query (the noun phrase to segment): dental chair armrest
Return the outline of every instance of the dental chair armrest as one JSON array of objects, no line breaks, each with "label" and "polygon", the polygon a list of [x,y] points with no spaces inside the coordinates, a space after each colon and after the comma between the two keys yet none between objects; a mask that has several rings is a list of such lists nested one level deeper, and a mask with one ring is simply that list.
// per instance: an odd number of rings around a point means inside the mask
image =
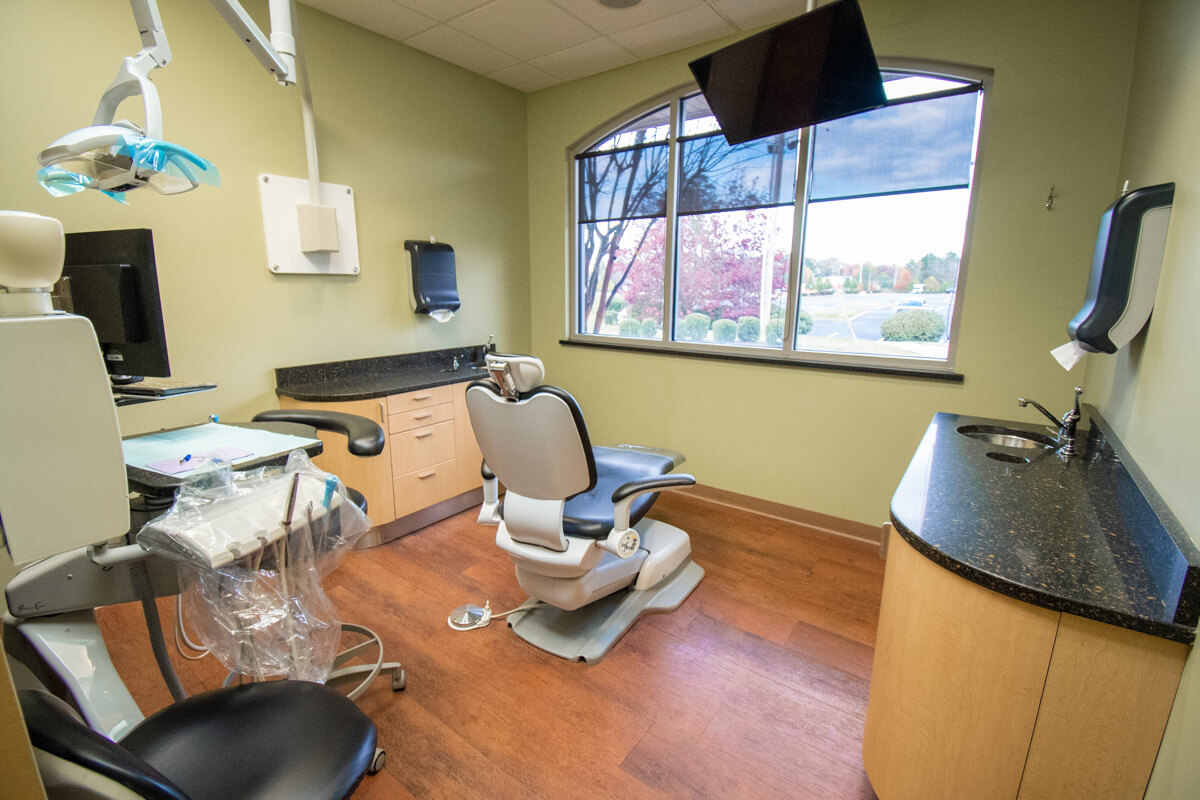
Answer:
[{"label": "dental chair armrest", "polygon": [[348,451],[357,456],[369,456],[378,455],[384,447],[384,434],[382,428],[371,419],[343,412],[312,409],[276,409],[260,412],[253,417],[253,422],[290,422],[308,425],[319,430],[329,431],[346,435]]},{"label": "dental chair armrest", "polygon": [[693,475],[680,473],[658,476],[631,481],[622,485],[615,490],[611,498],[614,505],[614,530],[621,531],[628,529],[630,520],[630,508],[633,499],[642,494],[672,487],[695,485],[696,481]]}]

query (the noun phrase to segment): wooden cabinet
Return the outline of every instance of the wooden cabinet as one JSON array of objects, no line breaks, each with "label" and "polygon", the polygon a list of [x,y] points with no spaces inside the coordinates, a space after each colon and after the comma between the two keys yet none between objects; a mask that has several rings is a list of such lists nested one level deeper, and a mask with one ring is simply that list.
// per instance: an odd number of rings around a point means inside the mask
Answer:
[{"label": "wooden cabinet", "polygon": [[891,530],[888,559],[863,741],[863,762],[879,800],[987,799],[1052,800],[1143,797],[1188,651],[1188,645],[1028,604],[972,583],[927,559]]},{"label": "wooden cabinet", "polygon": [[[385,431],[386,445],[381,455],[364,459],[349,455],[338,435],[321,434],[324,442],[328,436],[325,452],[314,461],[322,468],[339,475],[345,483],[363,492],[368,498],[368,513],[376,527],[397,521],[394,534],[401,535],[441,517],[427,513],[430,508],[463,496],[481,487],[481,454],[473,434],[465,404],[466,382],[368,400],[324,403],[298,401],[281,396],[281,408],[319,408],[359,414],[379,422]],[[469,496],[445,510],[446,516],[478,502],[477,498]],[[375,544],[395,537],[374,536],[368,543]]]},{"label": "wooden cabinet", "polygon": [[469,383],[455,384],[454,399],[456,482],[456,492],[460,493],[480,487],[482,483],[481,469],[482,455],[470,422],[469,414],[466,405],[465,392]]},{"label": "wooden cabinet", "polygon": [[[390,522],[396,518],[390,469],[391,456],[390,443],[386,439],[383,451],[377,456],[365,457],[355,456],[347,451],[345,437],[337,433],[319,432],[324,448],[322,454],[314,459],[314,463],[323,470],[338,475],[345,485],[353,487],[366,497],[368,515],[376,526]],[[386,403],[382,398],[340,402],[310,403],[280,396],[280,408],[312,408],[349,413],[372,419],[387,428]]]}]

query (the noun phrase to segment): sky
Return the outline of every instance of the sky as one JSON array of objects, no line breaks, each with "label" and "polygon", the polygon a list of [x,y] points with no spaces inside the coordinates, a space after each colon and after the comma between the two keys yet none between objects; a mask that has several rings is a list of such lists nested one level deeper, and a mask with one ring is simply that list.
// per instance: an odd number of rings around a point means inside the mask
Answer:
[{"label": "sky", "polygon": [[969,189],[937,191],[850,200],[813,203],[808,206],[804,257],[816,260],[835,257],[845,263],[904,264],[931,252],[940,256],[948,252],[961,253],[965,232]]}]

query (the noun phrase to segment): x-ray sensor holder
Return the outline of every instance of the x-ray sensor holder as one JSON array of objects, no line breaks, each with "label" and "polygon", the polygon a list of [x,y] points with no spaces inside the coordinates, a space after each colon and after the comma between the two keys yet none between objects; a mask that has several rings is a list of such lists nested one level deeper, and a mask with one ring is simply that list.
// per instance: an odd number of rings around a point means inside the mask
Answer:
[{"label": "x-ray sensor holder", "polygon": [[405,240],[404,245],[410,256],[411,289],[410,302],[415,313],[427,315],[439,323],[448,322],[461,305],[457,289],[454,249],[450,245],[438,242],[431,237],[429,241],[417,240]]}]

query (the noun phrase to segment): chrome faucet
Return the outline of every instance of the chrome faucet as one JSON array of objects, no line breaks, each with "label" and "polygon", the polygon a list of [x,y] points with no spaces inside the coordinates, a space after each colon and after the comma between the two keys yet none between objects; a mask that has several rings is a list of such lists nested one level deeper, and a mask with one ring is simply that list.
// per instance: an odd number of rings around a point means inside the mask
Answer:
[{"label": "chrome faucet", "polygon": [[1080,387],[1074,387],[1074,404],[1072,409],[1066,412],[1060,420],[1050,413],[1046,408],[1036,401],[1024,398],[1018,398],[1018,407],[1032,406],[1050,420],[1053,425],[1058,428],[1059,454],[1070,457],[1075,454],[1075,444],[1077,424],[1081,418],[1081,414],[1079,406],[1079,397],[1084,390]]},{"label": "chrome faucet", "polygon": [[460,367],[459,357],[456,354],[452,359],[451,370],[458,370]]}]

